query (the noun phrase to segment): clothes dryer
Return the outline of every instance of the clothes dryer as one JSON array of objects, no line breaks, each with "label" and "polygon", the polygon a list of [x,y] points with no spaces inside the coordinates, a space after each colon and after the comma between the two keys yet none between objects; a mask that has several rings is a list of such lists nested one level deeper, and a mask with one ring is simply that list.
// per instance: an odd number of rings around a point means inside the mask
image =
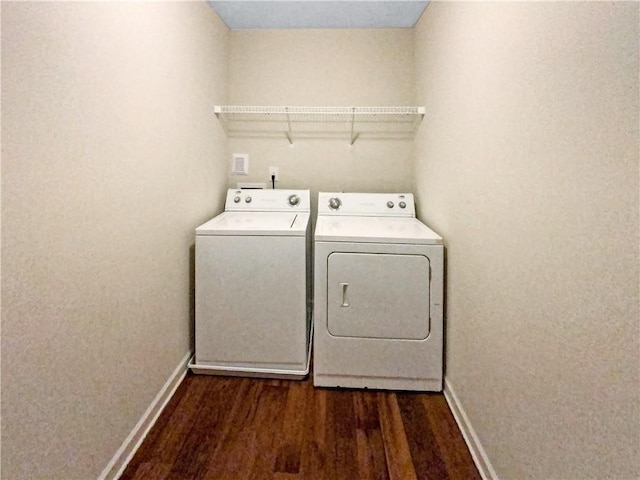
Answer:
[{"label": "clothes dryer", "polygon": [[240,190],[230,189],[227,193],[225,211],[196,229],[195,277],[195,357],[189,367],[196,373],[227,375],[301,379],[309,373],[311,321],[311,291],[312,285],[310,248],[311,244],[310,197],[308,190]]},{"label": "clothes dryer", "polygon": [[314,385],[321,386],[405,390],[441,391],[443,376],[443,272],[444,250],[441,237],[415,217],[413,194],[321,193],[318,199],[318,214],[315,231],[314,306]]}]

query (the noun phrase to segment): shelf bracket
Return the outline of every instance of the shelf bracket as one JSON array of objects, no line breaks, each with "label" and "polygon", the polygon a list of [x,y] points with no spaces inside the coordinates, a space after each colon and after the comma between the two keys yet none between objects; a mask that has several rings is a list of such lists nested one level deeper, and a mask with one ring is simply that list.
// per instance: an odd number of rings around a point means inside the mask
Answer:
[{"label": "shelf bracket", "polygon": [[226,121],[222,113],[222,107],[220,106],[214,106],[214,113],[218,120],[222,128],[226,135],[229,135],[228,126]]},{"label": "shelf bracket", "polygon": [[350,143],[350,147],[354,147],[353,146],[359,135],[358,133],[354,133],[355,120],[355,116],[356,108],[352,107],[351,128],[351,133],[350,137],[351,137]]},{"label": "shelf bracket", "polygon": [[292,135],[290,118],[289,113],[289,108],[285,107],[286,116],[287,120],[288,130],[285,134],[288,140],[290,145],[293,145]]}]

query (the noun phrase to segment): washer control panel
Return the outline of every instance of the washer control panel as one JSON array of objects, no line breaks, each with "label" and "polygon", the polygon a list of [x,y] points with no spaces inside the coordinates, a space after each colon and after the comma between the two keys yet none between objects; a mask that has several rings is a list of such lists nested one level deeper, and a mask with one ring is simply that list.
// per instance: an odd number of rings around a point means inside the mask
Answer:
[{"label": "washer control panel", "polygon": [[276,212],[280,211],[287,212],[293,211],[310,212],[310,190],[259,189],[229,189],[227,192],[225,208],[226,211],[269,211]]},{"label": "washer control panel", "polygon": [[415,217],[415,211],[413,194],[407,193],[400,193],[394,194],[327,192],[320,192],[318,198],[318,215],[341,215],[364,216],[388,216]]}]

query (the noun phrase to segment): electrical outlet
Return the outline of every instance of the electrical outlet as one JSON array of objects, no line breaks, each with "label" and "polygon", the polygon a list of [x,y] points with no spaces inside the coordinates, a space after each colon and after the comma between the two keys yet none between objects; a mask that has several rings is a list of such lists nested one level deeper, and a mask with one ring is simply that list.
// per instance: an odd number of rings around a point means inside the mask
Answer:
[{"label": "electrical outlet", "polygon": [[278,171],[278,167],[270,166],[269,169],[269,180],[271,180],[275,175],[275,181],[277,182],[279,179]]}]

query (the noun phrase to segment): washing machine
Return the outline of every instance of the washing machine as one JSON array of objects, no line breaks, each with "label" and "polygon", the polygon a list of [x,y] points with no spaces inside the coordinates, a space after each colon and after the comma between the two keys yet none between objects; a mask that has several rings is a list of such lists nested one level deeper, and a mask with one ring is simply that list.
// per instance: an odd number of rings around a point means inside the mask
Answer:
[{"label": "washing machine", "polygon": [[230,189],[226,195],[225,211],[196,229],[195,250],[195,354],[189,366],[195,373],[276,378],[302,379],[309,374],[311,319],[312,266],[310,252],[311,242],[310,195],[308,190],[242,190]]},{"label": "washing machine", "polygon": [[413,194],[385,194],[320,192],[314,239],[314,345],[313,378],[315,386],[430,391],[441,391],[443,379],[443,275],[444,249],[441,237],[415,217]]}]

